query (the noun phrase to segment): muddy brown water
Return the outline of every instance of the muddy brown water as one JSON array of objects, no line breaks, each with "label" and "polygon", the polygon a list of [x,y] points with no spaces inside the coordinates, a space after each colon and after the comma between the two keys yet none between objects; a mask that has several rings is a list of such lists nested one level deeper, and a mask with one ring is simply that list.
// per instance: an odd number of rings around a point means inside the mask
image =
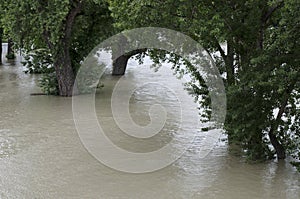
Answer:
[{"label": "muddy brown water", "polygon": [[[30,75],[22,73],[24,69],[19,63],[22,58],[18,57],[15,61],[7,62],[4,58],[4,64],[0,66],[0,198],[93,198],[116,199],[159,198],[232,199],[258,199],[262,198],[287,199],[300,199],[300,174],[286,161],[279,162],[273,161],[260,164],[245,164],[243,160],[230,155],[225,143],[220,142],[204,160],[198,157],[199,146],[197,138],[190,149],[179,159],[169,166],[155,172],[140,174],[130,174],[114,170],[102,164],[89,154],[81,142],[75,127],[72,114],[72,99],[50,96],[30,96],[30,93],[41,92],[37,86],[38,75]],[[168,133],[175,129],[178,121],[174,114],[174,119],[167,122],[166,135],[158,136],[149,143],[140,144],[135,140],[122,135],[112,122],[104,122],[104,128],[113,129],[113,134],[108,136],[118,145],[126,150],[139,151],[152,151],[173,139],[181,139]],[[173,95],[158,89],[156,85],[149,85],[137,91],[129,107],[135,121],[141,125],[147,124],[150,117],[144,114],[144,110],[149,104],[149,100],[160,98],[164,99]],[[106,74],[103,81],[104,87],[96,96],[96,105],[102,109],[97,110],[99,120],[111,114],[111,110],[101,103],[110,101],[111,85],[118,79]],[[153,70],[134,66],[136,62],[132,62],[127,71],[126,80],[136,84],[150,80]],[[177,101],[172,99],[165,102],[172,107],[176,106]],[[189,106],[196,106],[194,103]],[[191,114],[191,118],[196,116]]]}]

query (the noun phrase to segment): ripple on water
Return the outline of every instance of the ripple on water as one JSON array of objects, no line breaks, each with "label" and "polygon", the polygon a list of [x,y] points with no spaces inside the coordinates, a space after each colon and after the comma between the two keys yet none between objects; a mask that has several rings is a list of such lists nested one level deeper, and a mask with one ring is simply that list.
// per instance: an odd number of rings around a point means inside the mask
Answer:
[{"label": "ripple on water", "polygon": [[7,157],[11,155],[16,154],[17,150],[17,145],[16,138],[12,136],[11,135],[11,131],[8,129],[4,129],[0,130],[0,158],[5,157]]},{"label": "ripple on water", "polygon": [[3,158],[9,157],[16,154],[26,150],[27,149],[32,146],[39,143],[47,138],[42,132],[38,132],[32,131],[30,132],[25,130],[21,131],[20,131],[13,129],[0,129],[0,159]]}]

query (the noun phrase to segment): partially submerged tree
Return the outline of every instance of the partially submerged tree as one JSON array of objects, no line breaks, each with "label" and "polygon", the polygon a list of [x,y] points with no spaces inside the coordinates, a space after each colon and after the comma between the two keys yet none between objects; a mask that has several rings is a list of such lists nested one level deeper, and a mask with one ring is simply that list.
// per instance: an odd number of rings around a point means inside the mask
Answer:
[{"label": "partially submerged tree", "polygon": [[2,64],[2,49],[3,51],[2,46],[3,32],[3,29],[4,28],[0,27],[0,64]]},{"label": "partially submerged tree", "polygon": [[14,44],[14,42],[13,41],[10,37],[7,42],[7,51],[6,58],[9,59],[15,59]]},{"label": "partially submerged tree", "polygon": [[3,36],[4,30],[2,21],[4,17],[4,12],[3,3],[4,2],[0,1],[0,64],[2,64],[2,57],[3,47],[2,49]]},{"label": "partially submerged tree", "polygon": [[111,26],[110,27],[111,19],[105,1],[81,0],[65,0],[27,1],[17,0],[8,3],[8,7],[7,24],[16,41],[21,41],[17,44],[27,52],[33,51],[39,49],[48,49],[48,54],[51,55],[58,88],[58,94],[62,96],[72,96],[75,77],[78,65],[91,49],[94,44],[105,36],[110,34]]},{"label": "partially submerged tree", "polygon": [[[227,92],[227,118],[225,124],[225,129],[228,135],[230,145],[239,146],[249,159],[255,161],[273,157],[273,152],[277,154],[277,159],[285,159],[287,150],[291,148],[295,157],[299,158],[299,116],[299,78],[300,74],[299,61],[299,42],[300,6],[300,2],[295,0],[273,1],[268,0],[214,1],[168,0],[164,1],[136,0],[109,0],[112,12],[116,20],[115,26],[123,29],[127,29],[148,26],[158,26],[177,30],[190,36],[200,43],[214,58],[216,63],[224,77],[224,81]],[[208,93],[200,74],[183,66],[177,65],[177,71],[184,70],[194,76],[194,83],[190,84],[192,89],[196,95],[206,99]],[[158,59],[165,59],[164,53],[152,53],[152,57]],[[170,62],[179,63],[177,56],[169,56]],[[207,103],[202,103],[202,107],[207,108]]]}]

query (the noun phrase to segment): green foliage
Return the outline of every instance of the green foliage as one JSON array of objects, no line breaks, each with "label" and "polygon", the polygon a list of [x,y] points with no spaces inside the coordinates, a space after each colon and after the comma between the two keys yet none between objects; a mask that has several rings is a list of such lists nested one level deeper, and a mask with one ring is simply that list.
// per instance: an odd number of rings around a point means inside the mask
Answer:
[{"label": "green foliage", "polygon": [[25,54],[24,57],[25,61],[22,62],[22,64],[28,69],[24,72],[33,74],[34,73],[36,74],[53,72],[53,60],[51,55],[48,49],[38,49],[30,51],[27,53],[23,53]]},{"label": "green foliage", "polygon": [[84,5],[82,12],[76,19],[73,30],[71,47],[70,52],[72,59],[72,64],[76,72],[79,67],[81,62],[88,54],[92,49],[102,41],[116,33],[113,24],[113,20],[108,9],[108,4],[104,1],[87,1]]},{"label": "green foliage", "polygon": [[[47,73],[43,75],[40,84],[43,90],[50,94],[58,92],[53,88],[58,88],[56,77],[58,76],[53,74],[54,70],[62,80],[67,76],[75,76],[80,64],[87,55],[94,47],[98,43],[114,33],[114,29],[112,25],[112,19],[106,2],[101,0],[88,0],[84,1],[70,0],[56,0],[46,1],[19,0],[15,1],[7,1],[5,7],[6,7],[5,24],[6,30],[13,38],[17,46],[21,48],[26,52],[24,65],[27,67],[27,72],[32,73]],[[65,74],[57,71],[62,67],[71,67],[74,74]],[[71,59],[71,63],[67,62]]]},{"label": "green foliage", "polygon": [[[172,0],[161,1],[139,0],[109,0],[111,10],[116,21],[115,26],[120,29],[127,29],[148,26],[158,26],[177,30],[188,35],[199,42],[215,59],[215,63],[223,76],[227,92],[227,118],[225,124],[225,129],[228,135],[229,144],[241,147],[241,151],[246,155],[249,160],[262,160],[273,157],[274,153],[279,151],[270,140],[270,135],[274,135],[277,140],[284,150],[299,160],[299,95],[300,91],[299,80],[300,72],[299,63],[299,46],[300,2],[295,0],[275,1],[264,0],[218,1]],[[209,118],[209,101],[207,89],[200,74],[193,70],[192,66],[175,56],[167,56],[167,53],[150,50],[149,54],[156,63],[167,60],[175,64],[175,72],[191,74],[193,80],[188,84],[190,92],[198,98],[203,111],[207,111],[208,114],[203,114],[203,118]]]},{"label": "green foliage", "polygon": [[25,73],[38,74],[42,74],[42,75],[39,80],[38,83],[41,89],[45,94],[50,95],[57,95],[59,94],[59,90],[58,85],[56,74],[53,65],[53,60],[52,56],[49,51],[49,49],[36,49],[24,54],[26,55],[24,57],[25,61],[21,63],[26,67]]},{"label": "green foliage", "polygon": [[[228,134],[229,144],[241,147],[241,151],[250,160],[262,160],[273,157],[275,153],[279,154],[279,149],[270,138],[274,138],[284,150],[295,158],[295,162],[299,161],[300,131],[299,101],[300,85],[299,81],[300,73],[299,62],[300,40],[299,30],[300,18],[300,2],[296,0],[257,0],[225,1],[167,0],[163,1],[151,0],[88,0],[84,1],[70,0],[32,1],[15,0],[17,1],[3,1],[1,5],[1,20],[5,33],[11,35],[18,46],[23,48],[27,53],[27,62],[28,72],[46,73],[40,84],[46,93],[57,94],[57,86],[56,75],[59,68],[54,64],[61,64],[62,59],[70,53],[71,64],[75,75],[81,62],[95,45],[117,31],[148,26],[156,26],[168,28],[179,31],[188,35],[200,43],[212,56],[224,79],[227,93],[227,116],[224,128]],[[171,53],[152,49],[136,57],[142,60],[147,53],[158,67],[163,60],[174,64],[174,71],[180,76],[187,74],[193,79],[186,85],[189,92],[194,95],[201,107],[203,121],[210,120],[210,100],[207,87],[201,73],[191,64],[185,60]],[[75,13],[74,23],[67,25],[67,21],[71,11],[80,7],[80,12]]]},{"label": "green foliage", "polygon": [[15,54],[13,53],[9,53],[11,54],[7,54],[6,57],[8,59],[15,59]]},{"label": "green foliage", "polygon": [[42,76],[39,80],[39,85],[44,93],[48,95],[58,95],[59,93],[58,83],[57,80],[55,71],[51,71],[53,72],[50,72],[42,74]]},{"label": "green foliage", "polygon": [[300,173],[300,162],[291,162],[292,165],[297,168],[297,169]]},{"label": "green foliage", "polygon": [[50,42],[56,45],[59,43],[59,39],[62,34],[63,22],[70,6],[70,2],[66,0],[61,1],[57,0],[49,1],[15,0],[17,1],[8,1],[6,6],[7,8],[5,21],[7,29],[14,39],[14,41],[20,41],[19,45],[26,49],[31,49],[33,44],[35,48],[40,48],[46,44],[44,38],[45,36],[49,37]]}]

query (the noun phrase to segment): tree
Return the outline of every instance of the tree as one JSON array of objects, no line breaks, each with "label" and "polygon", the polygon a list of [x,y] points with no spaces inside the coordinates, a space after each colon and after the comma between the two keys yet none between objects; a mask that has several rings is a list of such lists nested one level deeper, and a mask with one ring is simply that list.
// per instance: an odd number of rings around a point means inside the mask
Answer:
[{"label": "tree", "polygon": [[[98,40],[85,43],[88,40],[83,37],[95,38],[96,33],[103,40],[103,33],[107,33],[111,26],[107,24],[111,21],[107,5],[104,1],[83,0],[58,0],[44,1],[19,0],[15,1],[9,1],[8,6],[7,25],[10,29],[15,41],[21,41],[17,44],[28,52],[39,49],[47,49],[52,58],[53,66],[58,87],[58,94],[62,96],[72,96],[75,78],[76,72],[76,65],[83,59],[87,52],[81,54],[82,50],[86,50],[90,49],[91,42],[95,42]],[[100,34],[95,31],[101,28]],[[95,24],[99,28],[93,28]],[[80,23],[83,27],[78,27]],[[75,58],[75,54],[80,56]],[[104,24],[99,24],[100,21]]]},{"label": "tree", "polygon": [[15,58],[14,49],[13,50],[14,43],[10,37],[7,42],[7,51],[6,58],[9,59],[14,59]]},{"label": "tree", "polygon": [[[4,35],[6,32],[6,39],[7,37],[7,26],[6,28],[5,23],[7,12],[7,6],[8,2],[4,1],[1,1],[0,10],[0,35],[1,49],[0,48],[1,56],[2,56],[2,44]],[[15,57],[14,51],[13,48],[14,43],[10,37],[8,37],[7,44],[7,51],[6,58],[9,59],[14,59]],[[2,57],[0,59],[0,64],[2,60]]]},{"label": "tree", "polygon": [[1,5],[0,6],[0,64],[2,64],[2,55],[3,47],[2,49],[3,36],[4,30],[2,22],[4,16],[3,7],[2,1],[0,1]]},{"label": "tree", "polygon": [[[174,0],[158,1],[144,0],[140,1],[118,0],[109,0],[111,10],[116,21],[115,26],[121,29],[127,29],[146,26],[156,26],[169,28],[185,33],[200,43],[214,58],[216,64],[225,77],[224,81],[227,92],[227,118],[225,122],[225,129],[228,135],[229,145],[241,147],[241,151],[246,154],[249,159],[255,161],[273,157],[273,153],[277,154],[277,159],[284,159],[289,148],[293,148],[292,151],[299,151],[299,128],[295,128],[299,122],[299,78],[300,74],[299,67],[299,25],[300,16],[298,11],[300,7],[299,2],[295,0],[273,1],[264,0],[220,1],[194,1],[186,0],[178,1]],[[186,67],[176,65],[177,71],[184,70],[192,74],[196,83],[192,83],[190,89],[198,96],[207,99],[207,95],[201,74],[193,73]],[[151,56],[157,59],[166,57],[160,55],[166,53],[155,53]],[[178,63],[176,56],[169,56],[171,62]],[[201,107],[210,109],[207,105],[208,100]]]},{"label": "tree", "polygon": [[3,29],[4,28],[0,27],[0,64],[2,64],[2,43],[3,33]]}]

